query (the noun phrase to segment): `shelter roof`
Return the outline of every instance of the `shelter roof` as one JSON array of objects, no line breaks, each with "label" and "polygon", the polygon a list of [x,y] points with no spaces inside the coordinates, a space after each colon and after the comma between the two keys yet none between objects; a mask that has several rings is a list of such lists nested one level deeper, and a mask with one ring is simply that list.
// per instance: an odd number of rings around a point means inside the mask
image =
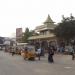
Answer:
[{"label": "shelter roof", "polygon": [[45,20],[44,24],[49,23],[54,23],[49,14],[46,20]]}]

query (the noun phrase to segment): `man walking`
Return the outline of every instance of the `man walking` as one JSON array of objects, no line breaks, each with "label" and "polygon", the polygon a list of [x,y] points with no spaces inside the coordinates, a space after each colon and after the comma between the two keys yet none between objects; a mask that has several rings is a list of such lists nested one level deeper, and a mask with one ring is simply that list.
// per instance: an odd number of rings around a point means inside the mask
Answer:
[{"label": "man walking", "polygon": [[54,51],[52,46],[51,45],[48,49],[48,62],[53,63],[55,61],[53,59]]},{"label": "man walking", "polygon": [[39,61],[40,60],[41,52],[41,48],[38,48],[37,50],[38,56]]}]

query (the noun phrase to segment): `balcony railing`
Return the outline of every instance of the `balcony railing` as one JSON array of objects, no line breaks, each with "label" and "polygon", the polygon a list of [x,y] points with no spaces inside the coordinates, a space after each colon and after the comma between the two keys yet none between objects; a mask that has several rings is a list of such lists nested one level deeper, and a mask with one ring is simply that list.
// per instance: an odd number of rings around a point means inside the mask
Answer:
[{"label": "balcony railing", "polygon": [[47,34],[45,35],[38,35],[30,37],[29,36],[29,40],[38,39],[50,38],[56,36],[53,34]]},{"label": "balcony railing", "polygon": [[37,26],[35,30],[38,31],[50,29],[53,29],[57,26],[53,24],[54,25],[45,25]]}]

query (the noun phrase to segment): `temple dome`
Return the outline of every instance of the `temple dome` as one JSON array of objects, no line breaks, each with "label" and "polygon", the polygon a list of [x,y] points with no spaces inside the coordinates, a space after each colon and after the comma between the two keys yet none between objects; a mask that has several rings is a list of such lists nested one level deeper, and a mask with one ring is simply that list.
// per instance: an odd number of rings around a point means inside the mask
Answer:
[{"label": "temple dome", "polygon": [[46,20],[45,20],[44,24],[49,23],[54,23],[49,14]]}]

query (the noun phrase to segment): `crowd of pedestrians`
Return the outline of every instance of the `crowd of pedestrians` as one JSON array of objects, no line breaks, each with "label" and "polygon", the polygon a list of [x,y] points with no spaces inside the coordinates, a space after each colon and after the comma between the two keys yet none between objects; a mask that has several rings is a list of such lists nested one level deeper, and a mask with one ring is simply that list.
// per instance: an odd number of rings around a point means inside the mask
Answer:
[{"label": "crowd of pedestrians", "polygon": [[[55,43],[57,44],[52,44],[52,41],[51,43],[48,47],[47,51],[48,49],[48,62],[53,63],[54,63],[53,57],[55,53],[66,54],[68,54],[72,56],[72,60],[74,60],[75,58],[75,40],[72,40],[68,42],[61,41],[59,44]],[[40,60],[41,53],[41,49],[43,48],[38,48],[37,51],[38,51],[39,59]]]},{"label": "crowd of pedestrians", "polygon": [[[48,58],[48,62],[50,63],[54,63],[54,61],[53,57],[55,53],[66,54],[68,54],[72,56],[72,60],[74,60],[75,58],[75,40],[72,40],[68,42],[61,41],[60,43],[55,43],[57,42],[53,43],[51,42],[48,46],[47,50]],[[42,47],[38,47],[36,51],[36,54],[38,58],[39,61],[42,54],[43,48]],[[27,48],[23,49],[25,48],[21,49],[16,48],[16,53],[20,51],[18,50],[27,50]],[[9,48],[11,49],[12,57],[15,53],[14,54],[15,50],[15,49]]]}]

